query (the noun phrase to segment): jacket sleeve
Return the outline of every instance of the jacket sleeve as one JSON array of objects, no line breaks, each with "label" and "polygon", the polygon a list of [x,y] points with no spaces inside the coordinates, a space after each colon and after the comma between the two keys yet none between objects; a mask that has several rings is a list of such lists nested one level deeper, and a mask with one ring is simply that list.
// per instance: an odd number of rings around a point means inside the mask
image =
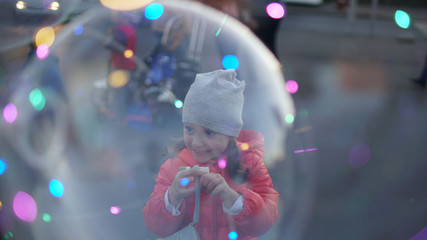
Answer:
[{"label": "jacket sleeve", "polygon": [[164,202],[164,195],[166,191],[171,185],[173,181],[175,174],[172,169],[172,165],[170,160],[167,160],[161,167],[158,175],[156,179],[156,184],[154,190],[146,204],[143,210],[144,219],[147,229],[161,237],[165,237],[170,235],[179,230],[180,226],[181,226],[184,219],[184,215],[186,208],[186,201],[183,201],[180,210],[181,214],[178,216],[172,216],[165,207]]},{"label": "jacket sleeve", "polygon": [[262,158],[255,154],[251,153],[244,157],[250,158],[248,160],[250,171],[247,188],[240,186],[235,188],[236,191],[243,195],[244,201],[243,209],[240,214],[233,217],[238,231],[251,236],[259,236],[263,234],[272,227],[279,217],[277,208],[279,196],[278,192],[274,190],[271,178],[265,166]]}]

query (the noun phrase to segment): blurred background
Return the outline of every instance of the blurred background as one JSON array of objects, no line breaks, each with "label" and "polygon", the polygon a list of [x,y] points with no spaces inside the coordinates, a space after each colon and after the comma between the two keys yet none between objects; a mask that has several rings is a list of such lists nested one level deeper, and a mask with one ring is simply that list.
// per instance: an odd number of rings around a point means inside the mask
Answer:
[{"label": "blurred background", "polygon": [[157,239],[145,227],[142,210],[154,186],[154,181],[160,166],[167,157],[166,148],[181,136],[180,111],[185,94],[196,73],[222,68],[236,70],[240,79],[246,80],[244,119],[245,127],[260,131],[265,137],[267,154],[265,161],[276,189],[280,193],[279,220],[261,239],[427,239],[427,94],[425,88],[427,48],[427,2],[423,0],[297,0],[279,1],[257,0],[215,1],[205,0],[185,2],[180,1],[48,0],[21,1],[0,0],[0,207],[0,239]]}]

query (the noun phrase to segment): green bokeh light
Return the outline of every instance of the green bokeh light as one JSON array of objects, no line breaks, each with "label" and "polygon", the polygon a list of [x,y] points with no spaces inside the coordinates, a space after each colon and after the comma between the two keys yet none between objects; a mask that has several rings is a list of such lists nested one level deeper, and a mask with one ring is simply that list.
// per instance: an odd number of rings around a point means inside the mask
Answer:
[{"label": "green bokeh light", "polygon": [[174,104],[177,109],[178,108],[182,108],[183,106],[183,102],[181,100],[177,99],[174,101]]},{"label": "green bokeh light", "polygon": [[[3,234],[3,239],[13,239],[13,235],[14,236],[12,232],[8,232],[8,233]],[[1,238],[1,234],[0,236]]]},{"label": "green bokeh light", "polygon": [[36,88],[37,89],[32,90],[29,96],[29,100],[30,102],[37,111],[41,111],[44,107],[46,103],[45,96],[44,98],[43,94],[40,89]]},{"label": "green bokeh light", "polygon": [[410,25],[410,21],[411,23],[410,17],[406,12],[401,10],[397,10],[395,13],[395,21],[398,26],[402,28],[407,29]]},{"label": "green bokeh light", "polygon": [[300,116],[298,117],[305,118],[307,117],[309,113],[307,109],[301,109],[298,114]]},{"label": "green bokeh light", "polygon": [[51,220],[51,216],[49,214],[45,213],[42,215],[42,217],[43,221],[48,222],[52,221]]},{"label": "green bokeh light", "polygon": [[295,118],[292,114],[287,114],[285,117],[285,121],[289,124],[293,123]]}]

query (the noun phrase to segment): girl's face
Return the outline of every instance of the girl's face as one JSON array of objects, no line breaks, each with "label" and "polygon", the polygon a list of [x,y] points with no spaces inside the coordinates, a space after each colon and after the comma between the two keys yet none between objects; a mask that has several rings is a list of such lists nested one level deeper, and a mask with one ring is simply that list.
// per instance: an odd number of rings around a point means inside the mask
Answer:
[{"label": "girl's face", "polygon": [[198,125],[188,123],[184,123],[184,127],[183,131],[184,141],[187,147],[190,151],[197,162],[202,163],[206,163],[210,160],[218,160],[222,154],[223,154],[231,140],[231,137],[221,134],[207,128],[202,127]]}]

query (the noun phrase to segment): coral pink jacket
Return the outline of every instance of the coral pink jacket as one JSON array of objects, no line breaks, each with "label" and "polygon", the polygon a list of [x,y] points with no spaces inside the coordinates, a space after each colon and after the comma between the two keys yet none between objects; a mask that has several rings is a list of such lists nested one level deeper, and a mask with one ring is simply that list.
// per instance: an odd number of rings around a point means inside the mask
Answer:
[{"label": "coral pink jacket", "polygon": [[241,150],[241,154],[243,169],[250,168],[248,180],[245,184],[237,184],[231,180],[227,169],[220,169],[216,163],[212,161],[206,164],[200,164],[194,160],[190,151],[186,148],[180,151],[177,157],[169,159],[161,166],[160,171],[156,179],[156,185],[143,211],[146,226],[151,231],[161,237],[165,237],[177,231],[192,222],[194,207],[194,193],[183,200],[180,210],[181,214],[178,216],[172,216],[167,210],[164,205],[164,196],[166,191],[171,185],[180,166],[191,166],[198,165],[204,167],[209,167],[210,173],[220,173],[225,179],[230,187],[242,195],[244,200],[243,209],[238,215],[232,216],[225,213],[222,206],[222,200],[217,197],[212,197],[207,194],[202,192],[200,205],[199,220],[197,226],[201,239],[206,240],[229,240],[228,235],[231,231],[235,231],[238,235],[238,240],[253,240],[267,231],[278,220],[278,211],[277,207],[279,195],[273,188],[272,181],[266,168],[263,161],[265,153],[264,146],[264,138],[260,133],[249,130],[242,130],[237,139],[238,146],[246,142],[249,147],[247,150]]}]

